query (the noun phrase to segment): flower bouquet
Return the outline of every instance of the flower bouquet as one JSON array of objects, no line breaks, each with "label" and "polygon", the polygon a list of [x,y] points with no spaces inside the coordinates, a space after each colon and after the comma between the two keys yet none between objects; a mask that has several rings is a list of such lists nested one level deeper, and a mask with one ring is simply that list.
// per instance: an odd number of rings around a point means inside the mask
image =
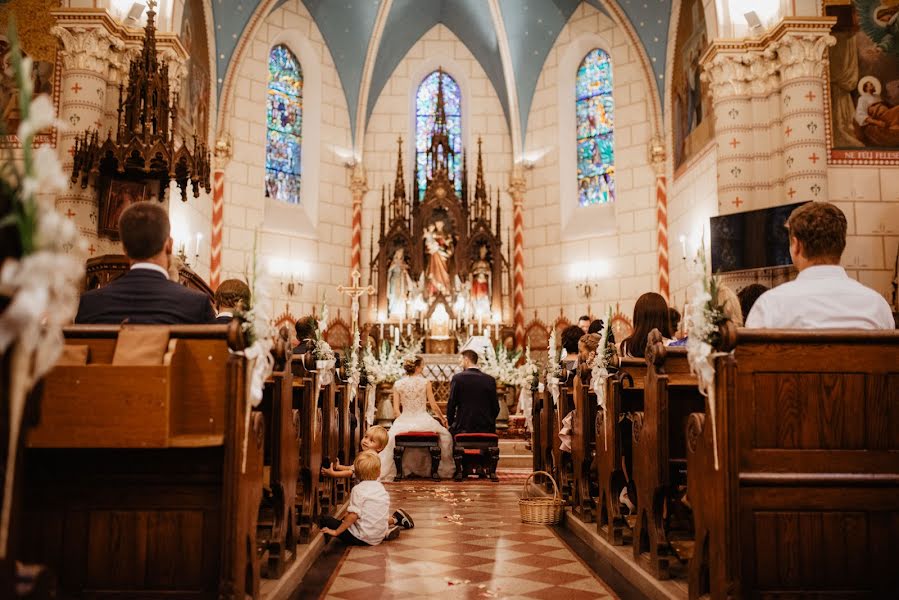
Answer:
[{"label": "flower bouquet", "polygon": [[322,316],[320,320],[316,321],[316,325],[314,333],[314,344],[312,352],[314,358],[316,362],[316,371],[320,371],[320,377],[322,385],[328,385],[333,382],[333,373],[336,363],[336,356],[333,350],[329,344],[324,338],[324,334],[327,329],[328,316],[329,314],[328,308],[323,299],[322,304]]},{"label": "flower bouquet", "polygon": [[482,368],[483,372],[492,376],[498,383],[509,386],[517,385],[519,377],[516,365],[521,357],[521,351],[507,352],[501,343],[497,343],[494,353],[485,352],[485,357],[484,364]]}]

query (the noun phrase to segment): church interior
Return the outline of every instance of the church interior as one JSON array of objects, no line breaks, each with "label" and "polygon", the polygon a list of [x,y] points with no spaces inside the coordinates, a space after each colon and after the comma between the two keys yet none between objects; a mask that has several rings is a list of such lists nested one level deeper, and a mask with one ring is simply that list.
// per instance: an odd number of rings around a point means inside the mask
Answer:
[{"label": "church interior", "polygon": [[1,0],[0,16],[0,598],[113,600],[463,598],[715,600],[887,599],[899,594],[899,0]]}]

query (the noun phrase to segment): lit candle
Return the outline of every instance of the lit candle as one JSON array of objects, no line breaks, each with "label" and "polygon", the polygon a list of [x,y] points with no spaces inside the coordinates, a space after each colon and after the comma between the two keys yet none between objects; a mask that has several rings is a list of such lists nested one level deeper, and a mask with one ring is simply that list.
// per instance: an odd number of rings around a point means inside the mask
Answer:
[{"label": "lit candle", "polygon": [[679,240],[681,244],[682,248],[682,259],[686,259],[687,250],[686,247],[686,238],[683,234],[679,236]]},{"label": "lit candle", "polygon": [[471,323],[469,323],[468,328],[468,336],[471,337],[472,337],[473,333],[473,324]]},{"label": "lit candle", "polygon": [[399,347],[400,341],[400,329],[395,327],[394,332],[394,340],[395,346]]},{"label": "lit candle", "polygon": [[410,323],[408,324],[407,325],[407,336],[411,337],[412,333],[412,324]]},{"label": "lit candle", "polygon": [[383,340],[384,336],[384,325],[383,321],[379,323],[380,331],[380,333],[379,338]]},{"label": "lit candle", "polygon": [[199,256],[200,247],[200,243],[202,239],[202,233],[197,232],[199,233],[196,233],[196,239],[195,256]]}]

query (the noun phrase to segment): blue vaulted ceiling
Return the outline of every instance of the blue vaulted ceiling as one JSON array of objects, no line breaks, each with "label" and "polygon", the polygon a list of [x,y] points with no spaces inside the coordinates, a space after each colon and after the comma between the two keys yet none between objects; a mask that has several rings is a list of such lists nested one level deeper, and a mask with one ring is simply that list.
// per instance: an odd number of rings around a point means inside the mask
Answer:
[{"label": "blue vaulted ceiling", "polygon": [[[393,0],[376,55],[368,95],[365,117],[369,116],[381,92],[398,64],[418,39],[438,23],[442,23],[464,43],[478,61],[493,84],[508,120],[511,115],[500,50],[501,41],[493,24],[488,0]],[[546,58],[562,28],[582,1],[586,2],[606,14],[611,14],[603,0],[497,0],[505,29],[519,109],[520,128],[524,135],[536,84]],[[354,138],[363,71],[381,0],[301,0],[315,21],[331,53],[346,97]],[[618,5],[630,20],[646,51],[657,79],[660,95],[664,95],[664,74],[672,0],[618,0]],[[218,90],[220,95],[224,77],[238,42],[260,0],[212,0],[217,54]],[[274,7],[280,6],[285,0],[279,0]]]}]

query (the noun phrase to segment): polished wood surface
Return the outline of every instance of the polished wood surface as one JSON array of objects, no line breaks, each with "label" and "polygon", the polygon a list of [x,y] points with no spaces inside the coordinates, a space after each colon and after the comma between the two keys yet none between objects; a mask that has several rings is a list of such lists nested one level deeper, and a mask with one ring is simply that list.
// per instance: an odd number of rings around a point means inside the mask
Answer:
[{"label": "polished wood surface", "polygon": [[584,367],[577,374],[573,383],[574,417],[572,421],[572,435],[571,454],[572,476],[571,501],[574,513],[586,522],[592,522],[594,518],[596,490],[595,450],[596,436],[595,424],[597,411],[597,398],[592,389],[591,369]]},{"label": "polished wood surface", "polygon": [[315,381],[319,374],[306,368],[307,364],[312,364],[311,355],[293,355],[290,362],[293,375],[293,406],[299,415],[300,449],[299,467],[295,503],[295,508],[298,526],[299,543],[308,543],[318,531],[318,518],[320,514],[319,494],[320,472],[322,465],[322,412],[315,394],[316,385]]}]

